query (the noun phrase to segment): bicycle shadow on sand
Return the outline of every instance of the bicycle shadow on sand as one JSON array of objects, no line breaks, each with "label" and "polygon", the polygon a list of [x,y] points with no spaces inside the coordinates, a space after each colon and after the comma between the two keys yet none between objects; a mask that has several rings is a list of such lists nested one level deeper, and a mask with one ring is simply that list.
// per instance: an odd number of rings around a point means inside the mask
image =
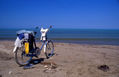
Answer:
[{"label": "bicycle shadow on sand", "polygon": [[[46,58],[39,58],[37,59],[32,59],[30,62],[30,64],[34,64],[35,65],[41,63],[42,65],[42,61],[43,63]],[[49,54],[47,55],[51,55],[51,56],[46,59],[48,59],[53,56],[55,55],[55,53],[51,54],[53,55]]]},{"label": "bicycle shadow on sand", "polygon": [[37,65],[35,64],[39,64],[45,60],[45,58],[39,58],[37,59],[32,59],[30,62],[30,64]]},{"label": "bicycle shadow on sand", "polygon": [[23,67],[25,69],[35,68],[34,67],[34,65],[40,64],[47,68],[52,69],[53,69],[57,68],[57,64],[51,61],[52,62],[43,61],[47,58],[40,58],[36,59],[32,59],[29,64]]},{"label": "bicycle shadow on sand", "polygon": [[41,58],[37,59],[33,59],[29,62],[30,63],[24,66],[23,65],[23,69],[29,69],[34,68],[34,65],[38,64],[44,61],[44,58]]}]

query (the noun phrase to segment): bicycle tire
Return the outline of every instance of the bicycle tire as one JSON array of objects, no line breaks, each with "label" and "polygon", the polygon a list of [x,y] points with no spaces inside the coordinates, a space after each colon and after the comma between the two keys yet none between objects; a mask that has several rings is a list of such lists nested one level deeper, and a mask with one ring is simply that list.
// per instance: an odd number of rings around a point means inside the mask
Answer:
[{"label": "bicycle tire", "polygon": [[49,43],[46,44],[46,53],[45,54],[47,59],[52,56],[54,55],[54,45],[52,41],[51,40],[47,42]]},{"label": "bicycle tire", "polygon": [[[23,66],[29,64],[29,63],[32,59],[32,57],[31,56],[27,56],[25,53],[25,52],[24,48],[25,50],[24,46],[17,48],[16,52],[15,53],[15,60],[18,65]],[[23,60],[24,60],[24,61],[23,62]]]}]

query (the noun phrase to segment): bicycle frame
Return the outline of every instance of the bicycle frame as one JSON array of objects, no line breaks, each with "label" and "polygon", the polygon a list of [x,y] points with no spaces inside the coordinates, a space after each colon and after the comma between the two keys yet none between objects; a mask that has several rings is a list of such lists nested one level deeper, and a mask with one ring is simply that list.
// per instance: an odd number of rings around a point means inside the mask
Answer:
[{"label": "bicycle frame", "polygon": [[44,51],[45,51],[47,43],[49,42],[46,41],[42,41],[42,44],[40,48],[39,47],[40,51],[38,51],[37,55],[41,55],[38,53],[40,53],[43,47],[44,47]]}]

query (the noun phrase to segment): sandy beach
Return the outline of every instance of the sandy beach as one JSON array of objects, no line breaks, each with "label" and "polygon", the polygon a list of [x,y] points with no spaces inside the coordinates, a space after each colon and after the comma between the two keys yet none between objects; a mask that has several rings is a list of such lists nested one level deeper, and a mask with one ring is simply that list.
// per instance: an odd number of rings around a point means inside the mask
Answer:
[{"label": "sandy beach", "polygon": [[[24,69],[23,67],[19,67],[18,63],[17,65],[14,59],[14,55],[12,51],[14,46],[14,42],[12,41],[0,41],[0,77],[119,77],[119,46],[111,45],[96,45],[78,44],[60,43],[54,43],[55,47],[55,55],[52,57],[48,59],[45,59],[43,52],[41,54],[37,60],[43,59],[44,61],[33,65],[32,68],[28,69]],[[55,64],[55,68],[49,69],[48,70],[45,66],[49,63],[53,63]],[[102,66],[104,65],[108,66],[108,68],[102,69],[100,69],[100,66]],[[34,59],[36,59],[35,57]],[[43,63],[44,62],[44,65]]]}]

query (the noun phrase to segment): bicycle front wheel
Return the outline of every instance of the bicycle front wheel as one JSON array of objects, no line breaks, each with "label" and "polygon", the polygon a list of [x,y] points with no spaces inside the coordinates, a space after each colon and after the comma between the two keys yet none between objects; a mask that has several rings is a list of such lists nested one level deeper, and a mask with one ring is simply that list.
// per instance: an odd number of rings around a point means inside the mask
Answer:
[{"label": "bicycle front wheel", "polygon": [[23,66],[29,64],[30,60],[31,62],[32,57],[27,55],[25,52],[25,50],[24,46],[17,48],[17,49],[15,53],[15,60],[18,65]]},{"label": "bicycle front wheel", "polygon": [[51,40],[49,41],[48,42],[46,46],[46,54],[45,52],[46,58],[50,58],[49,57],[53,56],[54,52],[54,45],[52,41]]}]

